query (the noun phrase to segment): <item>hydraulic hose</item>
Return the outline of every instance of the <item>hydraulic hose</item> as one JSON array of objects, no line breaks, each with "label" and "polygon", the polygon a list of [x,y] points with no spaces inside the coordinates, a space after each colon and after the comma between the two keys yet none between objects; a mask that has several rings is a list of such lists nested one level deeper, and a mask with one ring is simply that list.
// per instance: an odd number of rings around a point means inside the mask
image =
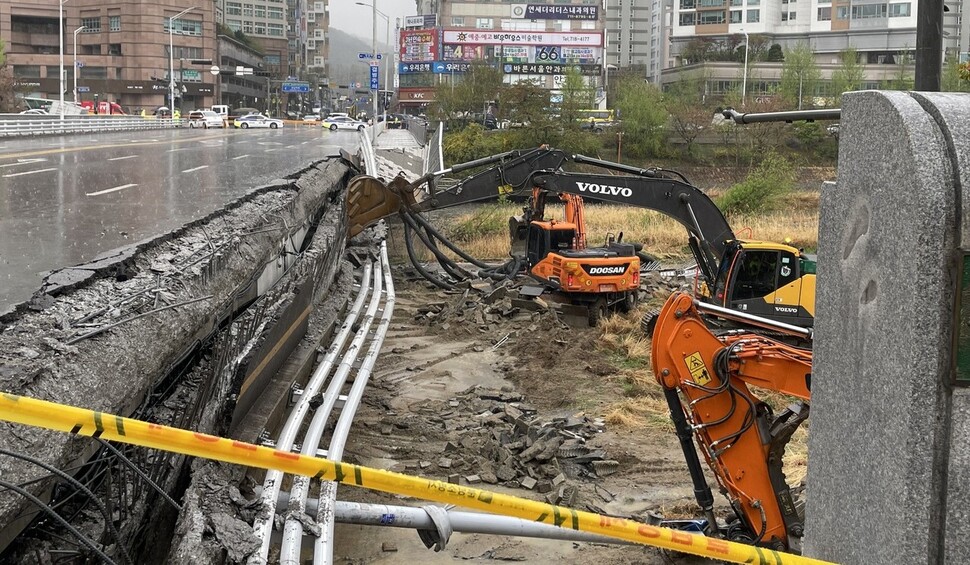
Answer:
[{"label": "hydraulic hose", "polygon": [[420,212],[411,212],[411,217],[423,227],[427,229],[440,241],[453,252],[463,259],[480,268],[488,269],[493,267],[469,255],[441,234]]},{"label": "hydraulic hose", "polygon": [[[422,231],[420,227],[406,211],[402,211],[401,216],[405,223],[416,233],[423,243],[435,256],[439,263],[448,263],[451,267],[460,268],[435,245],[433,241],[428,239]],[[464,277],[459,275],[456,278],[461,281]]]},{"label": "hydraulic hose", "polygon": [[708,536],[717,536],[717,525],[716,518],[713,512],[714,499],[693,444],[693,433],[687,421],[676,389],[664,388],[664,394],[668,407],[685,459],[692,481],[695,498],[708,521]]},{"label": "hydraulic hose", "polygon": [[[474,277],[471,273],[461,267],[451,260],[445,261],[439,258],[438,262],[445,271],[454,279],[460,281]],[[425,234],[435,249],[438,249],[436,239],[432,233],[429,230],[425,229]]]},{"label": "hydraulic hose", "polygon": [[455,286],[444,281],[427,271],[420,263],[414,250],[410,224],[404,221],[404,235],[405,243],[409,258],[417,271],[427,280],[436,286],[445,290],[453,290]]}]

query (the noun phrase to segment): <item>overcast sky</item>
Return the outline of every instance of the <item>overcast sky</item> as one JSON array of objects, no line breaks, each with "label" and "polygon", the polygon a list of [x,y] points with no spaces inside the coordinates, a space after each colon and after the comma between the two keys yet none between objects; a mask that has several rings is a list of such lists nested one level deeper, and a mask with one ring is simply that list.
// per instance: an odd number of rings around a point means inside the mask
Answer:
[{"label": "overcast sky", "polygon": [[[372,10],[370,0],[331,0],[330,7],[330,26],[356,36],[368,42],[371,42],[372,26]],[[376,0],[376,9],[388,16],[390,25],[390,35],[393,41],[396,19],[400,18],[403,26],[403,17],[416,14],[416,2],[412,0]],[[383,43],[387,35],[383,16],[378,15],[377,40]],[[357,5],[357,1],[368,4],[367,6]]]}]

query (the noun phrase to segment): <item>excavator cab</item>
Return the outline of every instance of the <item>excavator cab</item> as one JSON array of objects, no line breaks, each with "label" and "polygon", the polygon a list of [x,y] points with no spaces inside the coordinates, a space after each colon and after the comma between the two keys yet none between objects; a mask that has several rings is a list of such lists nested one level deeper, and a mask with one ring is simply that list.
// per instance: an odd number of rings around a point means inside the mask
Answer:
[{"label": "excavator cab", "polygon": [[715,281],[713,300],[715,304],[757,316],[766,317],[793,325],[806,327],[814,325],[815,263],[813,258],[788,245],[766,242],[734,241],[727,244]]},{"label": "excavator cab", "polygon": [[561,252],[573,249],[576,235],[576,230],[574,224],[563,222],[544,222],[534,221],[530,223],[527,239],[527,259],[530,267],[537,265],[547,257],[550,252]]}]

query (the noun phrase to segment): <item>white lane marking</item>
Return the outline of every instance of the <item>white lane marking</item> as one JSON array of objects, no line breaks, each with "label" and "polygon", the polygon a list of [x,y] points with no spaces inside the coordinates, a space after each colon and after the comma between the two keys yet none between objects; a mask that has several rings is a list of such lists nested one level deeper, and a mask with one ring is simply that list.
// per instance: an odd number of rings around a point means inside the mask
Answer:
[{"label": "white lane marking", "polygon": [[138,157],[138,155],[127,155],[129,156],[125,156],[112,158],[106,159],[109,161],[113,161],[129,159]]},{"label": "white lane marking", "polygon": [[237,160],[245,158],[250,156],[248,154],[244,154],[244,155],[237,156],[232,158],[232,160]]},{"label": "white lane marking", "polygon": [[204,165],[202,166],[201,166],[185,170],[182,171],[182,173],[188,173],[200,170],[208,167],[208,165]]},{"label": "white lane marking", "polygon": [[133,187],[138,186],[137,184],[127,184],[104,190],[91,193],[86,193],[86,196],[96,196],[118,191]]},{"label": "white lane marking", "polygon": [[3,178],[7,178],[20,176],[33,174],[46,172],[53,171],[57,170],[57,168],[48,168],[46,169],[42,169],[38,170],[15,173],[3,175]]},{"label": "white lane marking", "polygon": [[278,150],[280,148],[269,148],[271,149],[266,149],[265,152],[273,152]]},{"label": "white lane marking", "polygon": [[43,158],[31,158],[29,159],[17,159],[17,163],[11,163],[0,165],[0,168],[3,168],[28,164],[47,161]]}]

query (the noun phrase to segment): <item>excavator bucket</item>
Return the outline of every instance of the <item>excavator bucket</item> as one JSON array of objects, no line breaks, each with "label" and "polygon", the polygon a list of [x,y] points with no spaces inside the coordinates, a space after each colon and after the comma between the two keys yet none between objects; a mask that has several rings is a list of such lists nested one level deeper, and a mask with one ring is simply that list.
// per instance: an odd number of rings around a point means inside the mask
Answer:
[{"label": "excavator bucket", "polygon": [[414,187],[402,177],[396,177],[387,186],[379,179],[365,175],[359,175],[350,180],[347,191],[348,235],[353,237],[369,226],[384,218],[397,213],[403,205],[409,207],[415,205]]}]

